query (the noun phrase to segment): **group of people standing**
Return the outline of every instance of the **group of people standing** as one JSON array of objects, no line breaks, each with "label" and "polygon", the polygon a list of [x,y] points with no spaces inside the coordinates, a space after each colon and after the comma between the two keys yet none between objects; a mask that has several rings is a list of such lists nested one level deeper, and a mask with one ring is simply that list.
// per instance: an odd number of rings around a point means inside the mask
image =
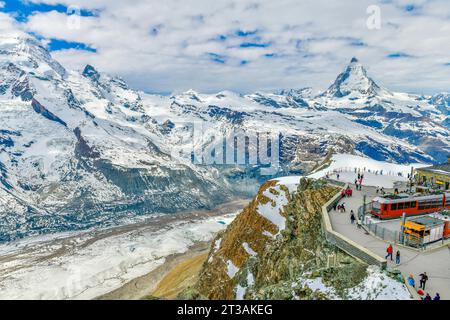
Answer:
[{"label": "group of people standing", "polygon": [[364,174],[362,173],[358,173],[358,175],[354,182],[356,187],[356,191],[357,190],[361,191],[362,189],[362,185],[364,178]]},{"label": "group of people standing", "polygon": [[[424,272],[419,275],[420,279],[419,283],[420,283],[418,292],[422,297],[424,294],[425,287],[428,280],[428,276],[426,272]],[[432,300],[436,301],[441,300],[440,294],[436,293],[435,297],[433,299],[429,293],[426,293],[422,300],[426,301],[430,301]],[[410,275],[407,280],[409,285],[414,288],[416,288],[415,280],[413,276],[414,275]]]},{"label": "group of people standing", "polygon": [[[425,290],[426,284],[428,280],[428,276],[426,272],[424,272],[419,275],[420,279],[419,284],[419,289],[418,291],[419,295],[423,296]],[[393,254],[394,250],[392,245],[390,244],[386,251],[387,251],[386,259],[390,258],[392,262],[393,260]],[[439,293],[436,293],[435,297],[431,298],[430,294],[426,293],[425,297],[421,298],[424,300],[440,300],[440,296]],[[409,285],[414,288],[416,288],[415,280],[413,276],[414,275],[410,275],[407,280]],[[400,257],[401,255],[399,250],[397,250],[396,255],[396,264],[399,265],[400,263]]]},{"label": "group of people standing", "polygon": [[349,187],[346,188],[348,189],[342,190],[341,194],[341,198],[350,197],[354,196],[353,195],[353,190]]},{"label": "group of people standing", "polygon": [[[391,261],[393,261],[393,252],[394,250],[392,245],[390,244],[387,249],[387,254],[385,258],[386,259],[388,259],[390,256]],[[399,250],[398,249],[396,253],[396,257],[395,261],[397,265],[399,265],[401,260],[401,254]]]}]

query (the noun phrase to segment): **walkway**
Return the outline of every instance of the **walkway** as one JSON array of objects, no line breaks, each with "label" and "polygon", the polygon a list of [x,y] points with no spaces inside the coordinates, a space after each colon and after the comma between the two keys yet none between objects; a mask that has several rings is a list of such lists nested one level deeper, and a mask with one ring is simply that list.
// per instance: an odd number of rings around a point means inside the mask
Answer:
[{"label": "walkway", "polygon": [[[419,282],[419,274],[425,271],[430,279],[427,283],[425,292],[428,292],[433,298],[436,292],[440,293],[442,299],[450,300],[450,249],[445,247],[429,252],[420,252],[402,247],[398,247],[394,245],[394,261],[396,251],[400,249],[401,255],[401,264],[397,267],[394,262],[388,261],[388,266],[398,268],[407,278],[411,273],[414,277],[418,286]],[[364,230],[358,228],[350,223],[350,210],[352,210],[357,214],[359,208],[363,203],[363,194],[367,195],[367,202],[371,201],[376,195],[376,187],[363,187],[363,191],[355,191],[355,185],[350,185],[354,191],[353,197],[344,199],[340,202],[345,202],[347,213],[340,213],[332,210],[329,214],[333,229],[338,232],[382,257],[386,256],[387,243],[371,235],[366,234]]]}]

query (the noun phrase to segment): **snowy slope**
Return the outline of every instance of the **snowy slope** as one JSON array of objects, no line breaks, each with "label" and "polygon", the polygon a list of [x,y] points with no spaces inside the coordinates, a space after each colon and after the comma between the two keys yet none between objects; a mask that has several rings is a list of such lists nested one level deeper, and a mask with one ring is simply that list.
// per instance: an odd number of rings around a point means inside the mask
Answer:
[{"label": "snowy slope", "polygon": [[322,178],[327,176],[336,180],[339,173],[339,180],[348,183],[354,183],[358,173],[364,174],[363,186],[372,186],[388,188],[394,188],[394,183],[399,181],[408,182],[408,174],[410,174],[412,168],[419,168],[425,166],[424,164],[417,164],[403,165],[374,160],[369,158],[348,154],[337,154],[332,157],[329,163],[325,164],[309,175],[309,177],[317,179]]},{"label": "snowy slope", "polygon": [[64,70],[37,41],[25,35],[12,35],[0,42],[0,75],[3,79],[0,100],[1,113],[0,118],[0,155],[2,192],[2,201],[9,204],[1,207],[0,242],[30,234],[69,230],[99,225],[115,224],[129,216],[159,212],[173,212],[190,208],[210,207],[231,197],[233,192],[213,168],[204,168],[176,161],[160,148],[164,143],[158,130],[158,125],[146,114],[142,112],[139,94],[131,90],[119,79],[98,74],[92,67],[87,66],[82,74]]}]

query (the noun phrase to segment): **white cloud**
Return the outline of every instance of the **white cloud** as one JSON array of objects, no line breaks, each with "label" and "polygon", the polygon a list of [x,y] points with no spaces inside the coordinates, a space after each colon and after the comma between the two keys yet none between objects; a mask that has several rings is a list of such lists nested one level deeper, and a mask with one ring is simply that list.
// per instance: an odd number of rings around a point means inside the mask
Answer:
[{"label": "white cloud", "polygon": [[[291,87],[311,86],[322,89],[329,85],[353,55],[369,67],[369,71],[374,78],[391,89],[430,93],[438,91],[449,91],[450,85],[450,57],[450,3],[445,0],[398,0],[386,1],[364,0],[347,0],[332,2],[324,0],[281,0],[277,1],[231,0],[225,1],[193,0],[188,3],[175,0],[157,1],[136,0],[127,5],[123,1],[99,0],[33,0],[40,3],[78,5],[87,10],[100,9],[97,16],[81,17],[79,31],[67,27],[67,15],[55,11],[37,13],[29,18],[25,28],[48,38],[55,38],[85,43],[97,49],[97,53],[68,50],[53,53],[61,62],[71,67],[81,68],[86,63],[91,63],[103,71],[120,74],[133,86],[148,91],[165,92],[193,88],[200,91],[217,91],[228,89],[243,92]],[[366,25],[368,5],[377,4],[381,7],[382,30],[369,30]],[[245,38],[233,35],[239,30],[258,32]],[[411,58],[388,59],[388,55],[395,53],[409,54]],[[265,47],[239,47],[245,42],[271,45]],[[208,53],[218,54],[226,63],[214,62]],[[228,37],[223,41],[214,41],[221,35]],[[265,55],[276,54],[273,59]],[[243,59],[249,63],[242,66]]]}]

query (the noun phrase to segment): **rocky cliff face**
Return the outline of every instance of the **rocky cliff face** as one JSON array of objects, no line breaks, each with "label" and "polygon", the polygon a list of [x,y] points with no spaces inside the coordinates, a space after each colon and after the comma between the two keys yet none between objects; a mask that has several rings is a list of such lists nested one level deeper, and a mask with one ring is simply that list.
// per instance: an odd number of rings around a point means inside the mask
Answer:
[{"label": "rocky cliff face", "polygon": [[[369,268],[341,251],[326,241],[322,228],[321,207],[340,189],[320,181],[303,179],[295,184],[293,177],[265,182],[254,199],[225,231],[218,235],[212,245],[208,259],[199,275],[199,280],[194,287],[186,290],[181,294],[179,298],[238,299],[319,299],[376,298],[381,296],[385,298],[408,298],[409,294],[401,283],[389,277],[373,267]],[[368,278],[376,280],[368,282]],[[392,292],[391,287],[396,287]]]}]

